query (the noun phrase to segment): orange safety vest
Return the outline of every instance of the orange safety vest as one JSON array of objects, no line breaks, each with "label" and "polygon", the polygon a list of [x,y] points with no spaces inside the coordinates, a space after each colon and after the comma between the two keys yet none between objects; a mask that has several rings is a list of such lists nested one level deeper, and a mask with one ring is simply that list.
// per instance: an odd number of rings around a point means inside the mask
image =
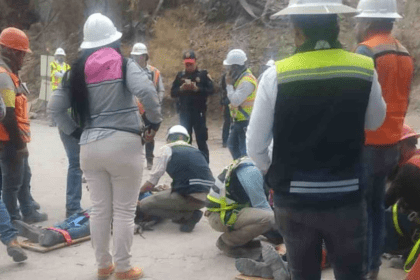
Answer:
[{"label": "orange safety vest", "polygon": [[413,60],[405,47],[401,45],[399,41],[394,38],[389,34],[384,33],[375,35],[361,44],[370,48],[374,55],[375,67],[378,74],[378,79],[382,89],[382,95],[387,105],[387,109],[385,121],[379,129],[375,131],[366,131],[366,145],[393,145],[399,142],[401,135],[405,116],[407,111],[409,96],[414,69],[414,65]]},{"label": "orange safety vest", "polygon": [[150,69],[153,73],[153,82],[157,90],[158,87],[158,84],[160,75],[160,71],[156,68],[152,66],[149,65]]},{"label": "orange safety vest", "polygon": [[[15,112],[17,123],[20,133],[21,138],[25,144],[31,141],[30,133],[30,125],[28,113],[27,99],[24,93],[25,91],[22,86],[19,78],[14,74],[3,67],[0,66],[0,73],[6,73],[10,76],[15,86],[15,91],[16,95],[15,100]],[[6,129],[2,123],[0,123],[0,141],[6,142],[10,140],[9,135]]]}]

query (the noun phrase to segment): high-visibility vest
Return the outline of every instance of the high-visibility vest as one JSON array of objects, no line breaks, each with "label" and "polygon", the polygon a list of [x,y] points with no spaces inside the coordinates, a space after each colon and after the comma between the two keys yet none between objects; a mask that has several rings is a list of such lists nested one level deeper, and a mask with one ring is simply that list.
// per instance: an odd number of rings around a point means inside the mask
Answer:
[{"label": "high-visibility vest", "polygon": [[230,105],[232,104],[229,105],[232,118],[236,121],[240,121],[249,120],[252,110],[257,90],[257,80],[249,69],[248,68],[236,82],[235,81],[234,87],[235,91],[240,85],[240,84],[246,81],[251,83],[255,86],[253,91],[246,99],[242,104],[237,107]]},{"label": "high-visibility vest", "polygon": [[150,65],[148,65],[148,66],[150,70],[150,72],[151,70],[153,74],[152,77],[152,81],[154,84],[156,89],[158,89],[158,85],[160,76],[160,72],[157,68]]},{"label": "high-visibility vest", "polygon": [[405,116],[408,106],[408,102],[414,67],[413,60],[405,47],[401,45],[399,41],[394,38],[389,34],[384,33],[375,35],[360,44],[370,48],[374,55],[375,67],[378,74],[378,79],[382,89],[382,94],[387,105],[387,111],[385,120],[381,127],[375,131],[366,131],[366,136],[365,145],[393,145],[399,142],[401,135]]},{"label": "high-visibility vest", "polygon": [[232,199],[228,197],[230,197],[231,177],[232,173],[238,166],[246,163],[251,164],[249,157],[243,157],[234,161],[234,162],[224,169],[222,173],[216,179],[215,185],[211,188],[209,193],[207,196],[209,203],[207,210],[211,212],[219,212],[221,221],[224,225],[233,226],[236,221],[237,217],[237,213],[239,210],[249,206],[249,203],[245,204],[240,204]]},{"label": "high-visibility vest", "polygon": [[52,90],[56,90],[61,82],[62,81],[62,77],[57,77],[56,78],[55,73],[62,71],[65,73],[66,72],[69,70],[70,70],[70,66],[66,63],[63,63],[63,65],[61,65],[55,61],[54,61],[50,63],[51,71],[51,86]]},{"label": "high-visibility vest", "polygon": [[[5,68],[0,66],[0,73],[7,73],[13,81],[15,88],[15,113],[18,127],[22,141],[26,143],[30,142],[31,138],[30,131],[30,125],[28,113],[27,98],[25,94],[25,90],[22,85],[19,78],[13,73],[9,71]],[[0,123],[0,141],[5,142],[10,140],[9,135],[6,129],[2,123]]]}]

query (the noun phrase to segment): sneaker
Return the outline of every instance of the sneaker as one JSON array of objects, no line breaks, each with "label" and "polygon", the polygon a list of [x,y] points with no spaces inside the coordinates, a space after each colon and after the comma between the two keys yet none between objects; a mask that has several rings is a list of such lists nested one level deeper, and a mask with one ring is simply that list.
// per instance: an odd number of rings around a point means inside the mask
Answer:
[{"label": "sneaker", "polygon": [[8,255],[12,257],[15,262],[22,262],[26,260],[27,259],[27,255],[26,254],[23,250],[18,243],[16,239],[13,239],[7,246],[7,251]]},{"label": "sneaker", "polygon": [[143,272],[141,268],[135,267],[133,269],[132,267],[129,271],[123,272],[116,272],[115,274],[115,278],[119,280],[134,280],[139,279],[143,276]]},{"label": "sneaker", "polygon": [[183,224],[181,225],[180,230],[182,232],[192,232],[192,231],[197,223],[199,222],[203,215],[203,212],[199,210],[195,210],[192,215],[192,217]]},{"label": "sneaker", "polygon": [[115,265],[113,264],[112,263],[109,267],[105,268],[98,269],[97,275],[99,279],[102,279],[107,278],[111,276],[115,269]]},{"label": "sneaker", "polygon": [[38,243],[39,241],[39,237],[42,233],[42,229],[32,225],[26,223],[20,220],[15,220],[12,222],[14,227],[18,230],[18,235],[26,238],[32,242],[34,243]]},{"label": "sneaker", "polygon": [[25,216],[23,216],[23,221],[26,223],[31,224],[39,222],[42,222],[48,220],[48,215],[45,213],[39,212],[35,210],[29,215]]}]

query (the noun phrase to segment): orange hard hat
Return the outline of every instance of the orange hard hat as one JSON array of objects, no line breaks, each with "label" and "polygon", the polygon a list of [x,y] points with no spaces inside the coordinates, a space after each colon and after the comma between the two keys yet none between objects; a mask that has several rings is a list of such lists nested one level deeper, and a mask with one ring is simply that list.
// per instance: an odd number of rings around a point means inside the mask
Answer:
[{"label": "orange hard hat", "polygon": [[26,34],[21,30],[16,28],[10,27],[3,30],[0,35],[0,45],[4,46],[8,48],[17,50],[29,53],[33,53],[32,52],[29,47],[29,40]]},{"label": "orange hard hat", "polygon": [[403,125],[402,133],[400,141],[404,140],[408,138],[413,137],[419,138],[420,137],[419,133],[415,132],[411,127],[406,124]]}]

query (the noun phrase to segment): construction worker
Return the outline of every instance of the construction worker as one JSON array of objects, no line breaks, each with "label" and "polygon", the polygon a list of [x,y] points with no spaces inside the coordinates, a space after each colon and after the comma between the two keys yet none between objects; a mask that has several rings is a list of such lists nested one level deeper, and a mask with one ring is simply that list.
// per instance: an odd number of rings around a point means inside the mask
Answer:
[{"label": "construction worker", "polygon": [[171,92],[171,98],[178,98],[178,107],[180,119],[180,124],[186,128],[191,137],[189,142],[191,145],[192,131],[194,130],[197,143],[199,150],[203,152],[208,162],[209,162],[209,152],[207,144],[208,134],[206,123],[207,97],[213,93],[214,89],[212,79],[206,70],[198,70],[196,63],[196,54],[191,50],[184,53],[183,56],[185,70],[178,73],[172,85]]},{"label": "construction worker", "polygon": [[[18,231],[14,228],[11,222],[10,217],[6,208],[2,200],[0,200],[0,239],[3,244],[7,246],[7,251],[8,255],[12,257],[15,262],[19,262],[23,261],[27,259],[26,253],[22,249],[17,241],[17,235]],[[2,97],[0,97],[0,120],[3,120],[6,114],[6,107]],[[0,192],[1,195],[1,189]]]},{"label": "construction worker", "polygon": [[55,61],[54,61],[50,63],[51,83],[51,87],[53,91],[56,90],[61,83],[63,77],[66,71],[70,70],[70,65],[69,65],[65,62],[66,54],[63,48],[57,48],[54,54]]},{"label": "construction worker", "polygon": [[[165,91],[163,82],[161,74],[159,70],[153,66],[148,64],[149,58],[149,54],[146,45],[140,43],[136,43],[133,47],[131,52],[131,56],[138,64],[147,74],[149,78],[154,84],[159,97],[161,103],[162,103]],[[155,143],[154,141],[145,143],[145,149],[147,164],[147,169],[150,171],[153,165],[153,160],[154,156],[153,154]]]},{"label": "construction worker", "polygon": [[218,239],[216,245],[221,251],[232,257],[248,257],[256,247],[261,247],[261,243],[253,240],[253,239],[272,230],[275,224],[274,213],[269,204],[264,189],[264,182],[262,173],[255,166],[248,157],[243,157],[236,160],[224,169],[216,179],[215,185],[211,190],[207,197],[208,201],[206,215],[209,220],[210,226],[217,231],[224,232]]},{"label": "construction worker", "polygon": [[390,186],[386,192],[385,203],[386,210],[385,215],[386,234],[385,241],[384,252],[396,255],[402,255],[404,264],[402,265],[405,269],[409,270],[419,254],[418,247],[416,244],[420,244],[418,233],[420,229],[420,151],[416,146],[420,135],[407,125],[404,124],[399,144],[399,149],[401,155],[395,175],[391,179]]},{"label": "construction worker", "polygon": [[[131,250],[134,234],[134,220],[138,194],[142,178],[143,162],[143,152],[142,137],[144,132],[145,141],[150,141],[149,135],[154,136],[162,121],[161,108],[156,89],[145,73],[132,59],[125,59],[121,54],[121,41],[122,33],[117,30],[113,22],[107,17],[99,13],[94,13],[88,17],[84,25],[84,37],[79,58],[74,62],[69,78],[68,87],[59,87],[48,103],[48,108],[57,121],[59,128],[64,132],[80,141],[80,165],[88,183],[92,205],[90,217],[90,231],[98,269],[97,274],[98,278],[108,278],[115,272],[115,279],[138,279],[144,274],[141,268],[131,266]],[[145,113],[141,117],[138,110],[136,97],[143,103]],[[113,247],[116,248],[112,254],[110,250],[111,236],[111,222],[113,226]],[[67,112],[70,107],[72,111],[73,120]]]},{"label": "construction worker", "polygon": [[[259,86],[247,134],[247,154],[263,172],[269,188],[273,189],[276,221],[287,248],[287,259],[293,280],[321,279],[322,243],[324,239],[336,280],[365,279],[366,213],[362,192],[364,181],[361,158],[364,141],[364,128],[371,130],[379,128],[384,121],[386,107],[372,59],[345,51],[338,40],[339,30],[338,14],[355,13],[355,9],[343,4],[341,0],[303,0],[290,2],[288,6],[271,17],[289,15],[292,23],[296,50],[293,56],[276,62],[275,67],[270,68],[264,73]],[[269,151],[270,142],[273,141],[272,156]]]},{"label": "construction worker", "polygon": [[188,143],[190,137],[188,131],[182,125],[175,125],[168,130],[167,137],[167,144],[161,148],[157,163],[153,168],[148,180],[141,187],[140,193],[144,193],[153,190],[162,176],[167,172],[173,180],[172,185],[172,189],[166,190],[145,198],[139,201],[139,208],[145,214],[159,217],[172,219],[173,221],[181,224],[180,231],[185,232],[191,232],[204,214],[199,210],[205,206],[206,198],[211,187],[214,183],[214,179],[210,170],[209,166],[203,153]]},{"label": "construction worker", "polygon": [[397,12],[397,5],[396,0],[385,0],[381,1],[371,0],[361,0],[358,5],[358,9],[362,12],[356,16],[356,31],[359,44],[355,52],[373,58],[384,98],[387,105],[387,112],[384,124],[376,131],[366,132],[364,155],[366,176],[368,180],[366,195],[368,214],[368,265],[369,279],[377,279],[383,250],[385,221],[384,212],[384,202],[386,178],[397,163],[399,153],[397,145],[400,139],[405,115],[407,111],[409,95],[414,68],[413,61],[405,47],[391,35],[395,19],[402,18]]},{"label": "construction worker", "polygon": [[23,216],[23,220],[28,223],[32,223],[44,221],[48,219],[47,214],[36,211],[30,191],[30,181],[31,175],[28,160],[29,152],[28,154],[27,144],[30,140],[30,126],[27,107],[27,98],[28,90],[21,82],[18,73],[23,64],[23,60],[26,54],[32,52],[29,48],[29,39],[23,31],[15,28],[5,28],[0,35],[1,56],[0,63],[0,93],[6,105],[6,115],[0,124],[0,145],[2,148],[0,152],[0,163],[2,175],[2,198],[12,221],[22,219],[21,212]]},{"label": "construction worker", "polygon": [[257,80],[253,75],[251,71],[246,67],[245,63],[247,59],[245,52],[240,49],[233,49],[228,53],[226,59],[222,62],[227,71],[226,79],[227,89],[227,95],[230,102],[229,106],[232,119],[231,128],[228,141],[228,147],[233,159],[237,159],[246,155],[246,142],[245,135],[249,120],[252,110],[257,90]]}]

